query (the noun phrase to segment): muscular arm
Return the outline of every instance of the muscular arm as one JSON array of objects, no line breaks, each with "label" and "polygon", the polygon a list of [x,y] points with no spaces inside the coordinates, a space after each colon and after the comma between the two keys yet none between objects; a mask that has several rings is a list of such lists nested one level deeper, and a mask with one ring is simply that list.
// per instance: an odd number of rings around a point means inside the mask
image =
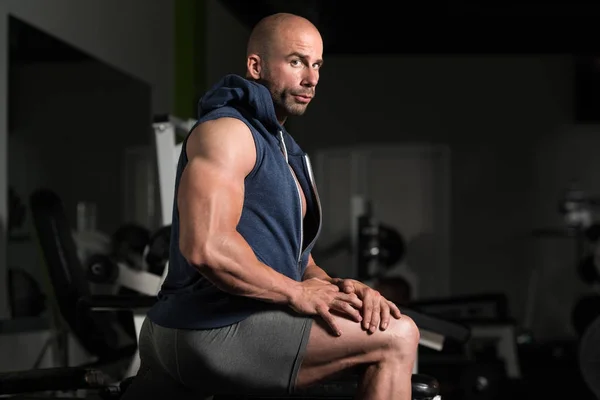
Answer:
[{"label": "muscular arm", "polygon": [[309,279],[314,278],[318,278],[331,283],[336,281],[328,275],[323,269],[317,266],[311,254],[310,253],[307,266],[304,274],[302,279],[303,281]]},{"label": "muscular arm", "polygon": [[200,124],[188,139],[186,148],[188,163],[182,175],[177,197],[180,216],[180,248],[184,257],[209,280],[223,291],[272,303],[289,304],[298,289],[298,283],[259,261],[246,241],[236,230],[242,211],[244,196],[244,179],[253,168],[256,160],[255,145],[248,127],[237,119],[224,118]]}]

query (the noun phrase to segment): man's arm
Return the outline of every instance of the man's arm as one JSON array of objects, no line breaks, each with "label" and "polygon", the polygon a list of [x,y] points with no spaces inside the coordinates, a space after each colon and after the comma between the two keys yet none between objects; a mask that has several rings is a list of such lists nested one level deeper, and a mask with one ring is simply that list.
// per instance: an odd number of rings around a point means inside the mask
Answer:
[{"label": "man's arm", "polygon": [[303,276],[302,280],[304,281],[313,278],[317,278],[334,284],[336,280],[328,275],[323,269],[317,266],[311,254],[309,255],[308,263]]},{"label": "man's arm", "polygon": [[242,212],[244,196],[244,181],[255,165],[256,155],[255,145],[248,127],[241,121],[231,118],[223,118],[200,124],[190,136],[185,149],[188,157],[188,163],[182,175],[177,197],[180,216],[180,248],[184,257],[215,285],[224,291],[273,303],[289,304],[298,289],[298,283],[260,262],[249,245],[236,229]]}]

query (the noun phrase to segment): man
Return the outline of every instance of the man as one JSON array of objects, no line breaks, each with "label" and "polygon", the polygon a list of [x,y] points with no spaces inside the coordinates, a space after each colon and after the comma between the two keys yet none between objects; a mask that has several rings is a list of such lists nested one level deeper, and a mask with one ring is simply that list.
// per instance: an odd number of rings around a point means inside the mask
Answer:
[{"label": "man", "polygon": [[355,280],[333,279],[315,263],[310,253],[321,228],[321,210],[309,159],[283,127],[288,116],[301,116],[313,98],[322,64],[322,39],[316,27],[306,19],[291,14],[277,14],[264,18],[254,29],[248,42],[246,79],[231,74],[215,85],[200,101],[198,121],[185,141],[177,169],[169,270],[157,303],[150,311],[141,333],[140,344],[141,368],[161,370],[183,386],[202,393],[253,392],[289,392],[312,385],[351,367],[363,367],[358,393],[360,398],[407,400],[411,399],[411,378],[419,336],[418,330],[410,318],[401,314],[397,307],[374,290]]}]

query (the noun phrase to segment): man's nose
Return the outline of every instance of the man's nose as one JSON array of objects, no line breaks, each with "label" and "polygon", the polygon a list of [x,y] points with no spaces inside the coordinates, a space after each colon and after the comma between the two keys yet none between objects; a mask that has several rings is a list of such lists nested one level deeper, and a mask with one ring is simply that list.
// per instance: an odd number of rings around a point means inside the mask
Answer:
[{"label": "man's nose", "polygon": [[317,85],[319,78],[319,74],[318,70],[311,68],[307,68],[306,71],[304,78],[303,85],[306,86],[310,87],[314,87]]}]

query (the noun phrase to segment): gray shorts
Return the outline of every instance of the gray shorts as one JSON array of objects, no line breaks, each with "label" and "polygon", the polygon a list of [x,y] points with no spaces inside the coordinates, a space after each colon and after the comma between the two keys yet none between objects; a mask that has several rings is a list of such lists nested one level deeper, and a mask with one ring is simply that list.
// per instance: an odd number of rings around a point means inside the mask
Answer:
[{"label": "gray shorts", "polygon": [[153,323],[147,317],[140,332],[140,357],[145,368],[159,368],[190,389],[209,395],[242,393],[249,394],[290,394],[294,392],[296,380],[307,345],[313,320],[309,317],[299,315],[291,311],[270,311],[257,313],[238,323],[221,328],[206,330],[186,330],[165,328]]}]

